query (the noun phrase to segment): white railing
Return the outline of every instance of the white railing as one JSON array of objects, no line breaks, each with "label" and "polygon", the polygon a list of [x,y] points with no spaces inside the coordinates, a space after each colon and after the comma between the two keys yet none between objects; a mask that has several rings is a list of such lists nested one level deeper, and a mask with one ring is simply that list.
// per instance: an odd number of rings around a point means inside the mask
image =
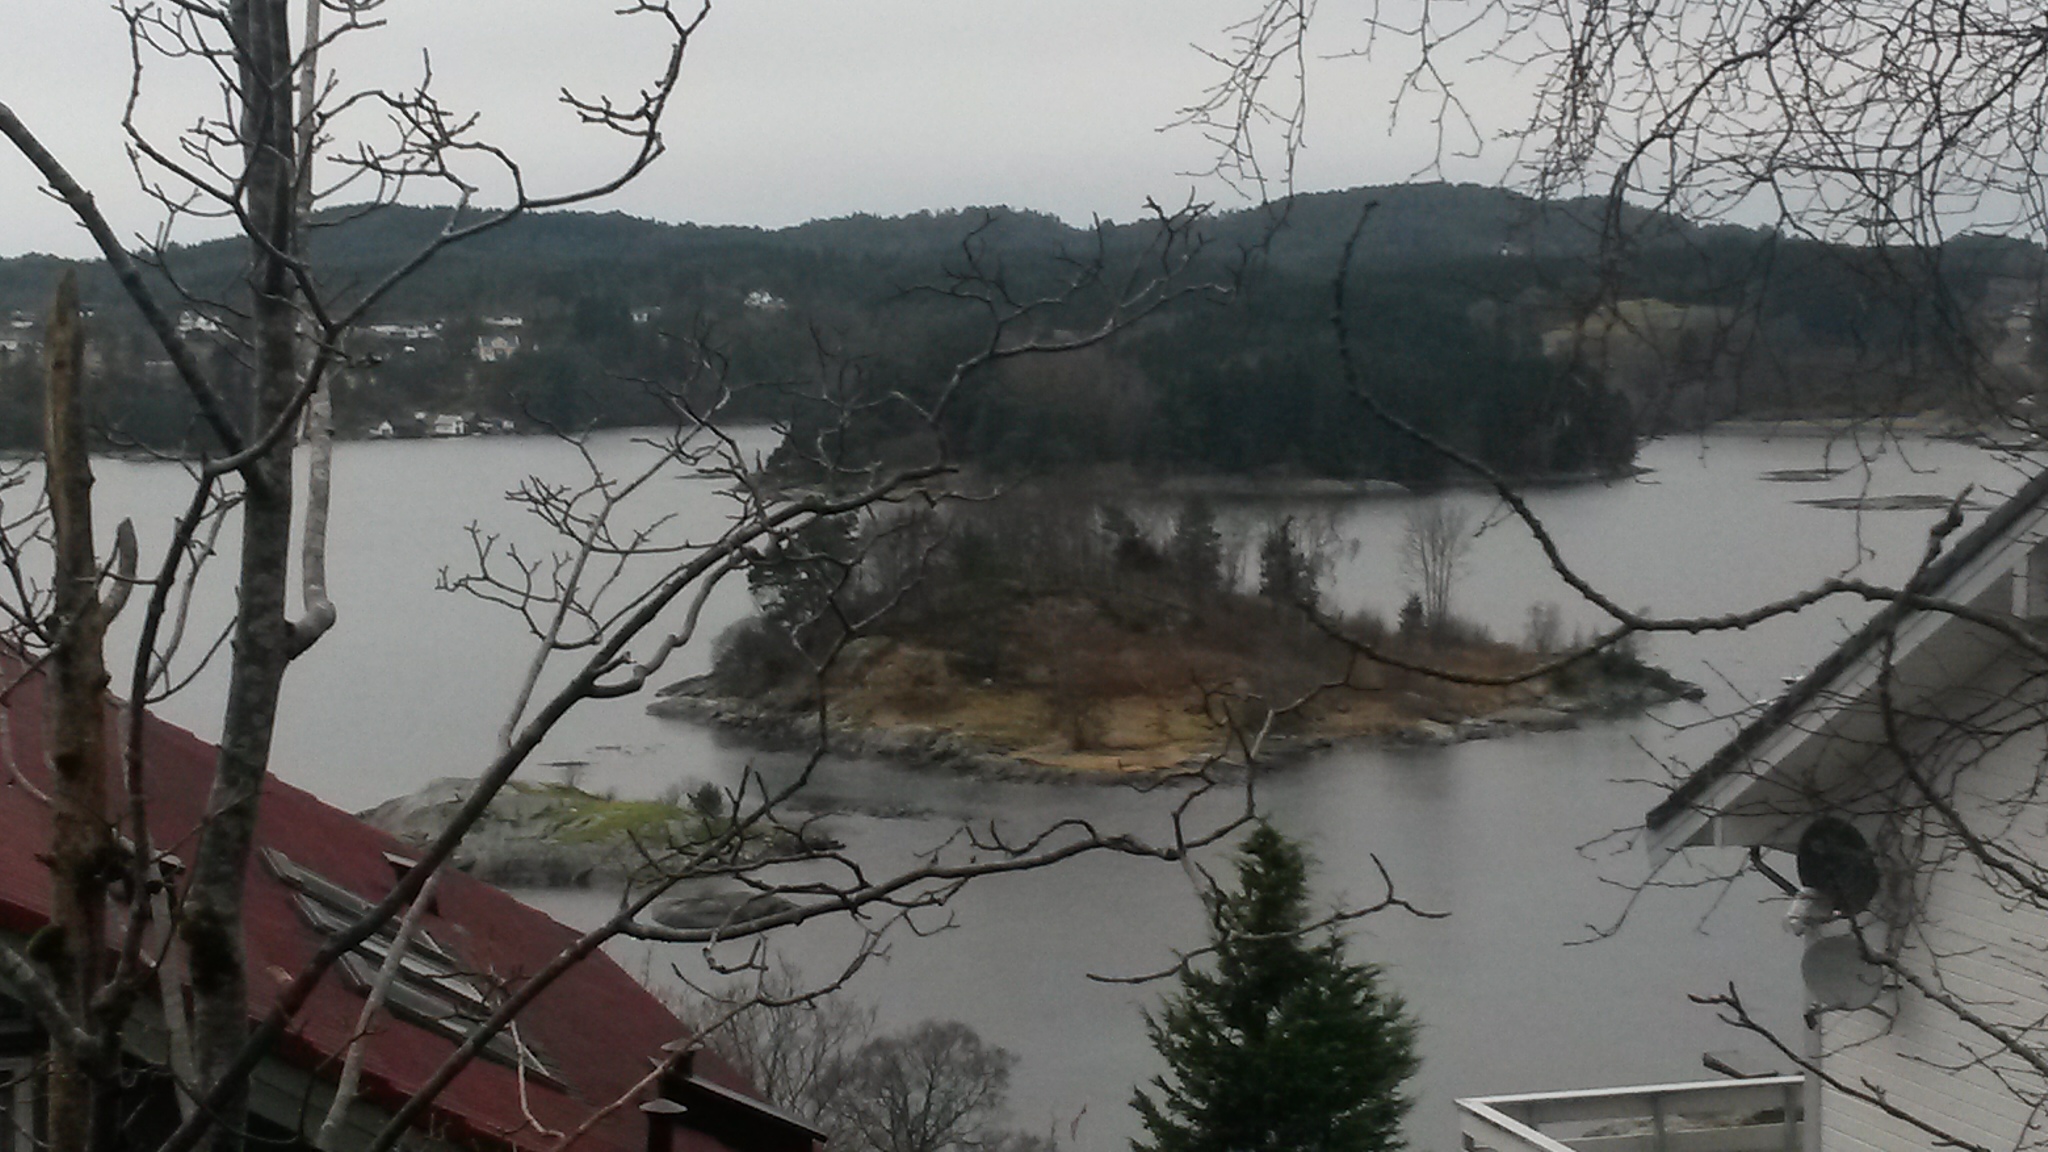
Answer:
[{"label": "white railing", "polygon": [[1462,1099],[1457,1102],[1465,1152],[1800,1152],[1804,1078],[1797,1075]]}]

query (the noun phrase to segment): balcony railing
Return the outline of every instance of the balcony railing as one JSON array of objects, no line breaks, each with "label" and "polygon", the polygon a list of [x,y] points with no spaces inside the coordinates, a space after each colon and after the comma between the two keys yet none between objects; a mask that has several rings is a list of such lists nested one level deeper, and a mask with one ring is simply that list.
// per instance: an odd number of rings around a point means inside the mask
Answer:
[{"label": "balcony railing", "polygon": [[1465,1152],[1800,1152],[1804,1078],[1797,1075],[1464,1099],[1457,1101]]}]

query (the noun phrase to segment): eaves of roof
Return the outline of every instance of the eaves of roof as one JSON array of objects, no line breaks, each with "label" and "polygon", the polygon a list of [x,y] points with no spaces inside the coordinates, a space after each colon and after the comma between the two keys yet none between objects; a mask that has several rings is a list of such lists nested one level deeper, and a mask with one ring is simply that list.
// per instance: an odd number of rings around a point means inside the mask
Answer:
[{"label": "eaves of roof", "polygon": [[1908,597],[1940,599],[1963,570],[2009,534],[2026,514],[2048,500],[2048,469],[2044,469],[1964,536],[1912,578],[1903,589],[1906,595],[1889,603],[1789,689],[1775,699],[1729,741],[1644,816],[1649,830],[1659,831],[1684,812],[1694,809],[1712,788],[1750,759],[1757,749],[1848,672],[1879,643],[1919,609],[1912,606]]}]

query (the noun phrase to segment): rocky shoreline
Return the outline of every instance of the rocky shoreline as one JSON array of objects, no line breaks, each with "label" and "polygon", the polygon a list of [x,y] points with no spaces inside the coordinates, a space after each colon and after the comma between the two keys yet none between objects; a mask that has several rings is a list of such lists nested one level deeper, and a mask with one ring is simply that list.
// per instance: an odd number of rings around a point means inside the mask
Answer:
[{"label": "rocky shoreline", "polygon": [[[1538,700],[1471,717],[1415,718],[1395,727],[1371,733],[1280,732],[1268,738],[1261,760],[1269,768],[1338,747],[1426,747],[1578,728],[1589,719],[1621,717],[1680,700],[1698,700],[1705,694],[1698,686],[1654,669],[1644,682],[1610,684],[1588,694],[1550,694]],[[1165,776],[1216,762],[1212,755],[1193,755],[1170,767],[1081,768],[1045,763],[1019,750],[999,747],[936,724],[868,725],[828,718],[828,746],[838,755],[874,758],[988,779],[1070,783],[1118,783],[1136,776]],[[797,750],[815,747],[820,730],[817,710],[719,694],[712,676],[697,676],[666,685],[646,709],[652,715],[714,726],[767,750]]]}]

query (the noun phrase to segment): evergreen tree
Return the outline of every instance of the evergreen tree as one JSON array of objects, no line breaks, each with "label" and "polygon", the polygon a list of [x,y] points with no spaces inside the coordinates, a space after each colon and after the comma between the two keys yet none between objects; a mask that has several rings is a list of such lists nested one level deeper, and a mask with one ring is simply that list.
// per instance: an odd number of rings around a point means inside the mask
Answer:
[{"label": "evergreen tree", "polygon": [[1344,942],[1333,929],[1309,930],[1306,857],[1300,847],[1262,823],[1248,837],[1237,863],[1238,889],[1219,893],[1211,907],[1212,970],[1187,970],[1179,993],[1169,996],[1158,1015],[1146,1015],[1147,1030],[1170,1070],[1133,1096],[1147,1135],[1134,1143],[1139,1152],[1377,1152],[1401,1147],[1400,1121],[1412,1102],[1401,1088],[1420,1064],[1414,1050],[1416,1026],[1398,995],[1379,989],[1377,967],[1347,960]]},{"label": "evergreen tree", "polygon": [[1222,542],[1213,506],[1205,499],[1198,497],[1184,505],[1175,521],[1168,545],[1168,557],[1179,578],[1194,590],[1214,591],[1224,583]]},{"label": "evergreen tree", "polygon": [[819,637],[812,635],[827,618],[833,597],[840,591],[859,555],[858,523],[852,516],[841,515],[814,518],[782,536],[771,538],[748,568],[748,586],[764,617],[801,644],[811,641],[829,642],[837,636]]},{"label": "evergreen tree", "polygon": [[1411,594],[1404,603],[1398,616],[1398,631],[1402,639],[1412,642],[1422,640],[1427,628],[1427,615],[1420,595]]},{"label": "evergreen tree", "polygon": [[1165,567],[1166,561],[1158,546],[1147,537],[1143,529],[1127,510],[1115,504],[1103,504],[1099,510],[1100,526],[1110,540],[1112,558],[1118,570],[1136,572],[1156,572]]},{"label": "evergreen tree", "polygon": [[1318,565],[1304,545],[1291,517],[1286,517],[1270,528],[1261,542],[1259,552],[1259,591],[1261,596],[1290,605],[1305,605],[1313,609],[1317,603]]}]

